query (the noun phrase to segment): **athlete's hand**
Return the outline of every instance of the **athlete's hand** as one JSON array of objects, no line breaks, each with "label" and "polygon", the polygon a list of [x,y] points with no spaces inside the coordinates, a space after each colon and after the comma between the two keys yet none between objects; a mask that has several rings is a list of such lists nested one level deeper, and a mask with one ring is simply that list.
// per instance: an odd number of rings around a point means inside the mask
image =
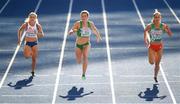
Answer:
[{"label": "athlete's hand", "polygon": [[71,35],[75,32],[77,32],[77,29],[71,29],[68,34]]},{"label": "athlete's hand", "polygon": [[19,39],[17,44],[20,45],[20,41]]},{"label": "athlete's hand", "polygon": [[168,25],[164,24],[164,29],[167,33],[169,30],[169,29]]},{"label": "athlete's hand", "polygon": [[147,39],[145,42],[146,47],[150,47],[148,46],[150,45]]},{"label": "athlete's hand", "polygon": [[67,33],[70,35],[74,34],[73,33],[73,30],[72,29]]},{"label": "athlete's hand", "polygon": [[172,37],[172,33],[170,29],[167,24],[164,24],[164,29],[170,37],[171,35]]}]

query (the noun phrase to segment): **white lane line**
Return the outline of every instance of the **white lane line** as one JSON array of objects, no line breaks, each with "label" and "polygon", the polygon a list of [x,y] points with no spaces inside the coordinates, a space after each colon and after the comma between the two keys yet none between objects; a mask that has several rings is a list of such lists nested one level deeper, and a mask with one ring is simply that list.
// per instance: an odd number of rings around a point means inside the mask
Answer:
[{"label": "white lane line", "polygon": [[0,14],[1,14],[10,1],[11,0],[8,0],[2,8],[1,7]]},{"label": "white lane line", "polygon": [[167,79],[161,64],[160,65],[160,70],[162,74],[163,78],[165,82],[169,92],[173,101],[173,104],[177,104],[176,100],[170,86]]},{"label": "white lane line", "polygon": [[21,44],[23,40],[25,35],[24,34],[26,33],[23,33],[21,40],[20,45],[17,45],[16,49],[10,62],[6,70],[6,71],[3,76],[0,83],[0,90],[8,74],[8,72],[9,72],[12,65],[17,54]]},{"label": "white lane line", "polygon": [[[11,60],[6,70],[6,71],[3,76],[0,83],[0,90],[9,72],[11,67],[18,52],[23,40],[25,36],[25,31],[22,35],[20,45],[17,45],[17,46],[12,58],[11,59]],[[36,8],[39,7],[38,4]],[[39,5],[40,0],[38,3]]]},{"label": "white lane line", "polygon": [[180,24],[180,20],[177,16],[176,14],[170,6],[166,0],[163,0],[164,2],[167,6],[176,19],[179,24]]},{"label": "white lane line", "polygon": [[101,0],[103,13],[104,26],[105,30],[106,44],[107,51],[108,61],[109,72],[110,76],[109,74],[110,78],[111,87],[112,99],[112,103],[115,104],[116,104],[116,101],[114,87],[114,82],[112,81],[114,81],[113,77],[112,68],[111,55],[109,43],[108,30],[107,24],[107,20],[105,6],[104,0]]},{"label": "white lane line", "polygon": [[[160,65],[160,70],[162,74],[164,80],[169,92],[173,102],[173,104],[177,104],[176,100],[170,86],[167,79],[161,64]],[[140,13],[137,15],[141,15],[138,17],[142,17],[137,5],[135,0],[132,0],[137,12],[138,13]],[[143,24],[142,22],[142,24],[145,30],[145,24],[142,18],[139,19],[142,19]]]},{"label": "white lane line", "polygon": [[133,5],[134,3],[135,8],[140,19],[142,25],[145,30],[145,24],[143,20],[143,17],[142,17],[140,12],[135,1],[136,0],[133,0]]},{"label": "white lane line", "polygon": [[66,25],[64,33],[64,38],[61,50],[61,54],[60,52],[61,55],[60,56],[58,69],[56,79],[54,90],[52,102],[52,104],[55,104],[57,93],[59,83],[60,79],[61,72],[63,60],[65,47],[68,33],[68,29],[70,21],[72,8],[73,0],[70,0],[69,9],[67,19]]},{"label": "white lane line", "polygon": [[43,0],[39,0],[39,1],[36,7],[34,12],[36,13],[38,10],[42,1]]}]

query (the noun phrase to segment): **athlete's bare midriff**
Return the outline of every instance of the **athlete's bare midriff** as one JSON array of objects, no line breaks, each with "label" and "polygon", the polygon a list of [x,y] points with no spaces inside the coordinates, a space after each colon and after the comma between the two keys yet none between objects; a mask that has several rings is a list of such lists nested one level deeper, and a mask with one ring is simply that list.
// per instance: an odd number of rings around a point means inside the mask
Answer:
[{"label": "athlete's bare midriff", "polygon": [[159,45],[163,43],[162,41],[158,42],[150,42],[150,44],[155,45]]},{"label": "athlete's bare midriff", "polygon": [[25,37],[25,41],[28,42],[33,42],[37,41],[37,38],[31,38],[33,37],[29,38],[31,37]]},{"label": "athlete's bare midriff", "polygon": [[90,37],[77,37],[76,42],[78,44],[84,44],[90,41]]}]

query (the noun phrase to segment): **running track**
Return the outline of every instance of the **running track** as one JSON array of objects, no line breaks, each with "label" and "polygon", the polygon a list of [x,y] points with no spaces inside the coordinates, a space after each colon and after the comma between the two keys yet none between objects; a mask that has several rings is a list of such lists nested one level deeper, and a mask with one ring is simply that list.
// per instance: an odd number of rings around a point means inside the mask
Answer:
[{"label": "running track", "polygon": [[[149,104],[180,104],[180,69],[179,65],[180,59],[180,35],[180,24],[179,20],[180,16],[180,1],[176,0],[119,0],[117,3],[117,0],[52,0],[0,0],[0,36],[0,82],[0,104]],[[151,21],[152,14],[155,9],[159,9],[162,14],[163,18],[162,22],[167,23],[171,28],[173,32],[173,37],[169,38],[167,35],[163,37],[165,44],[164,54],[161,65],[161,71],[159,74],[159,85],[155,85],[152,79],[153,75],[153,66],[149,65],[147,59],[147,50],[144,45],[143,38],[143,26]],[[96,43],[95,36],[92,36],[91,41],[92,48],[89,57],[89,64],[87,74],[87,80],[83,81],[81,79],[81,66],[76,64],[75,59],[74,50],[75,36],[67,36],[67,31],[79,17],[80,11],[86,9],[90,12],[90,18],[95,24],[102,35],[103,40],[99,43]],[[17,47],[17,30],[31,11],[35,11],[38,13],[39,21],[42,25],[46,37],[39,39],[39,53],[36,73],[37,75],[33,79],[30,77],[31,65],[31,59],[25,59],[22,52],[23,48],[23,44],[19,49],[13,60],[13,55]],[[141,97],[140,92],[142,92]]]}]

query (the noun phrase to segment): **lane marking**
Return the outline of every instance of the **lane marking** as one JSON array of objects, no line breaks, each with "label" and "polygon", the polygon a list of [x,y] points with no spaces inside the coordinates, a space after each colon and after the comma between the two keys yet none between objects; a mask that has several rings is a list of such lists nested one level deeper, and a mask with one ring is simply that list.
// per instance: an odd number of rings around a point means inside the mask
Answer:
[{"label": "lane marking", "polygon": [[68,33],[68,29],[70,21],[72,8],[73,2],[73,0],[70,0],[69,9],[67,19],[66,25],[64,33],[64,38],[61,50],[61,51],[60,55],[61,53],[59,60],[59,65],[57,73],[55,85],[54,90],[52,102],[52,104],[55,104],[57,94],[58,88],[59,83],[60,79],[61,72],[63,60],[65,47]]},{"label": "lane marking", "polygon": [[179,24],[180,24],[180,19],[179,19],[174,11],[170,6],[166,0],[163,0],[166,5],[174,16]]},{"label": "lane marking", "polygon": [[0,14],[1,14],[10,1],[11,0],[8,0],[2,8],[1,7]]},{"label": "lane marking", "polygon": [[[173,102],[173,104],[177,104],[176,100],[170,86],[167,79],[161,64],[160,62],[160,70],[162,74],[164,80],[169,92]],[[143,20],[140,12],[137,5],[135,0],[132,0],[136,10],[138,14],[140,19],[141,19],[141,22],[144,29],[145,29],[145,24]],[[140,17],[141,17],[142,18],[140,18]]]},{"label": "lane marking", "polygon": [[[4,74],[2,79],[1,80],[0,85],[0,89],[1,89],[4,82],[9,72],[12,65],[17,54],[19,50],[23,40],[25,36],[25,31],[22,35],[20,45],[17,45],[17,46],[13,55],[13,57],[12,57],[10,62],[7,68],[5,73]],[[42,0],[39,0],[39,1],[36,8],[38,11],[38,8],[40,4],[39,2]]]},{"label": "lane marking", "polygon": [[39,1],[36,7],[34,12],[36,13],[38,10],[42,1],[43,0],[39,0]]},{"label": "lane marking", "polygon": [[106,44],[107,51],[108,61],[109,72],[110,76],[109,74],[111,86],[112,99],[112,103],[115,104],[116,104],[116,101],[114,87],[114,82],[112,81],[114,81],[113,77],[112,68],[111,55],[109,43],[108,30],[107,24],[107,20],[105,6],[104,0],[101,0],[103,13],[104,27],[105,30]]}]

